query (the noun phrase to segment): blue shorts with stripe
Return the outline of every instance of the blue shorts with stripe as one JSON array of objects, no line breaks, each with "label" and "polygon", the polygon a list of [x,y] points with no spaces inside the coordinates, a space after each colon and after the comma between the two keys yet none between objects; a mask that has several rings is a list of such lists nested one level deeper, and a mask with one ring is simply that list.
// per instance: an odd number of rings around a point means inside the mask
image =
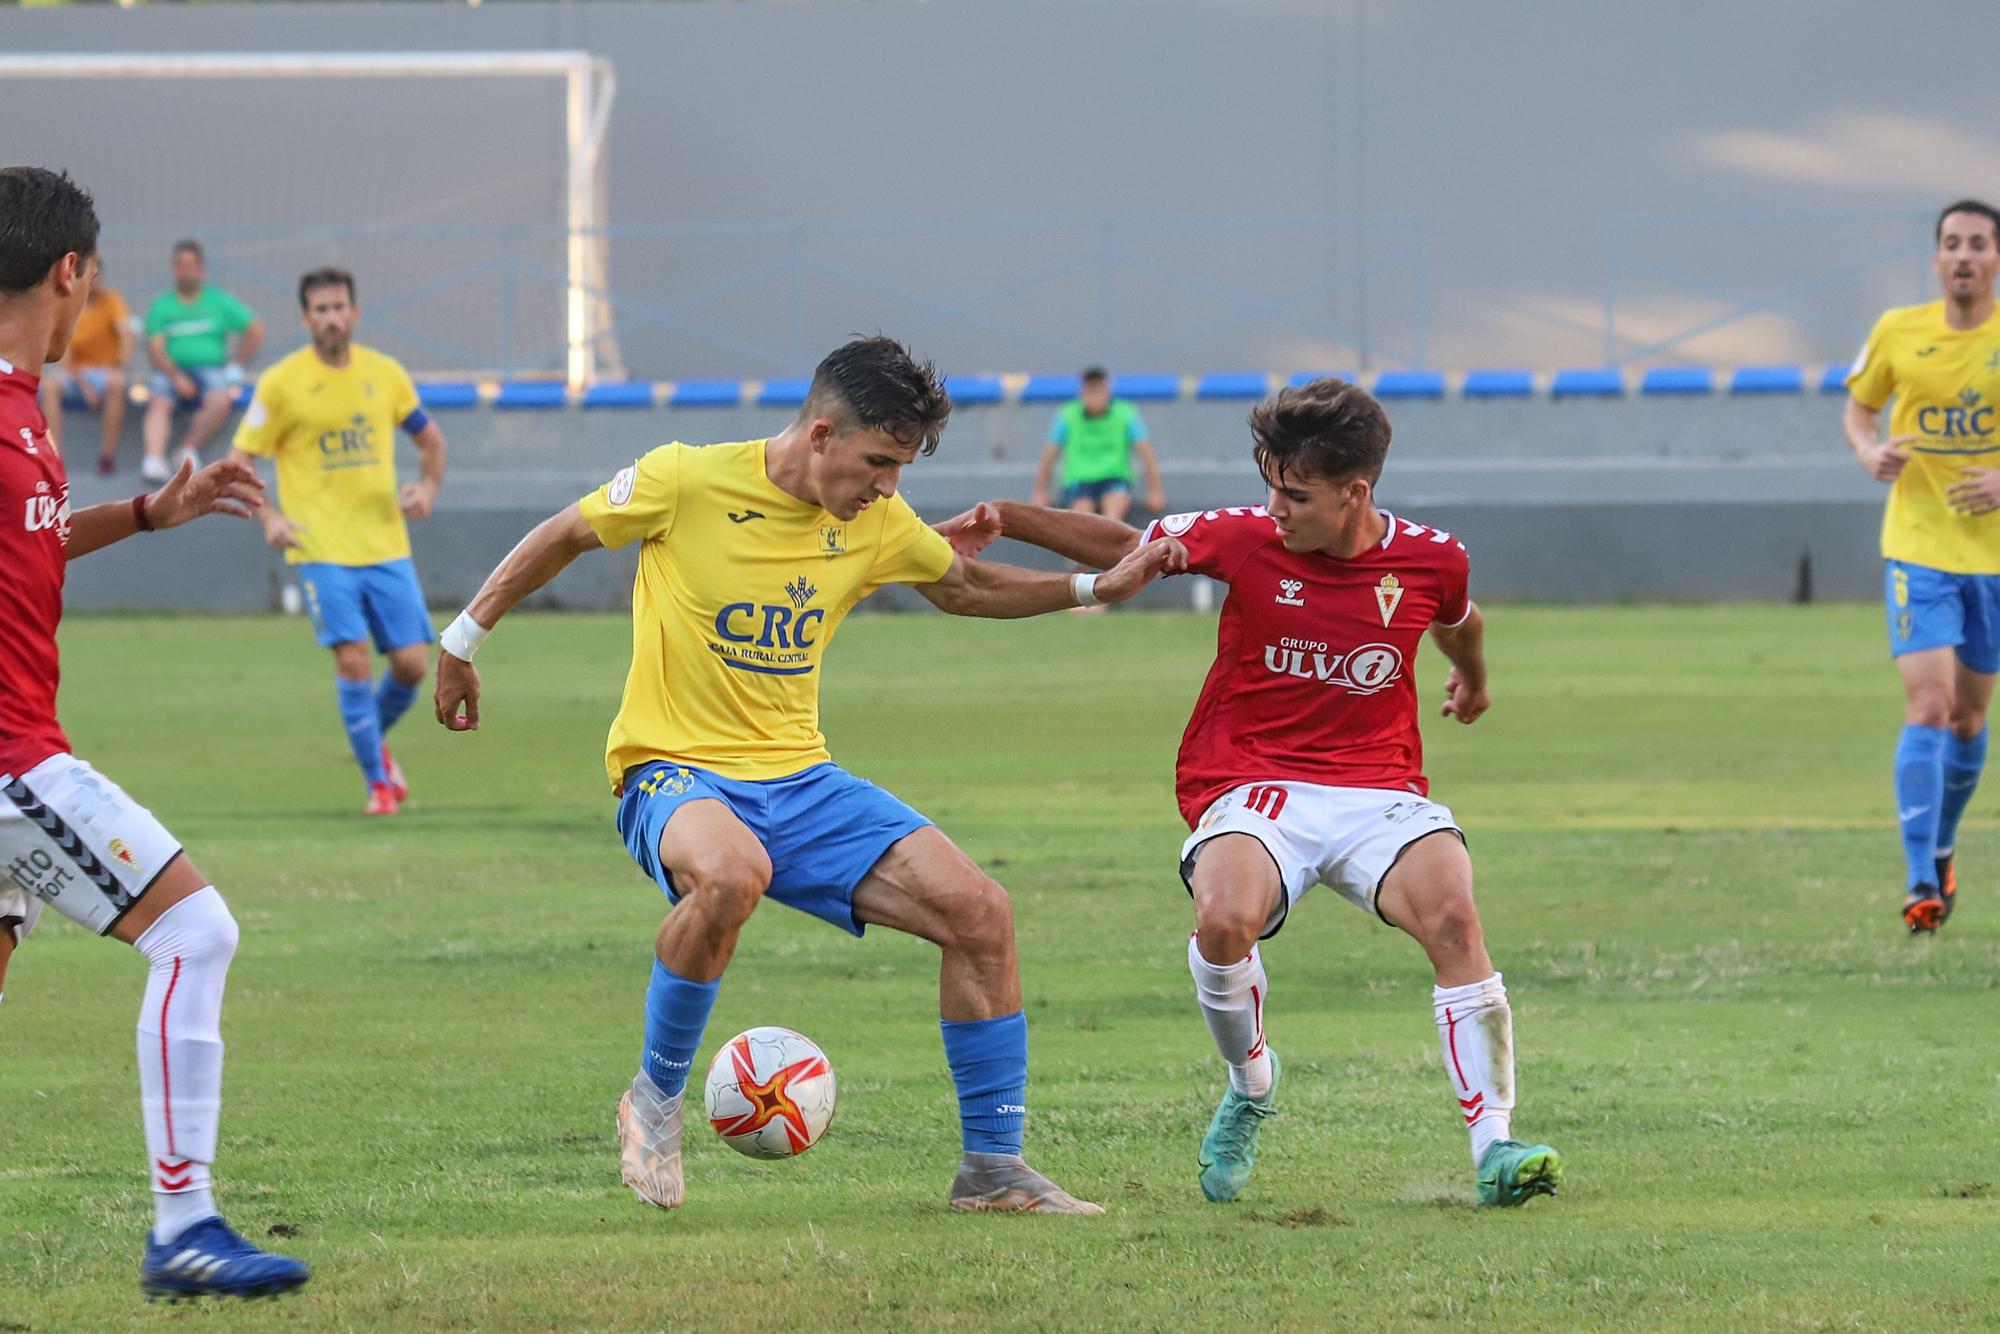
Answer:
[{"label": "blue shorts with stripe", "polygon": [[679,902],[670,873],[659,863],[660,835],[673,813],[690,800],[715,799],[726,805],[763,845],[772,864],[772,880],[765,896],[861,936],[865,927],[853,917],[853,891],[893,844],[932,822],[891,794],[827,761],[780,779],[757,781],[736,780],[670,761],[651,761],[627,770],[616,821],[632,859],[661,887],[671,903]]},{"label": "blue shorts with stripe", "polygon": [[1983,674],[2000,673],[2000,575],[1959,574],[1890,559],[1885,570],[1885,605],[1892,655],[1897,656],[1939,648],[1955,648],[1959,660],[1970,670]]},{"label": "blue shorts with stripe", "polygon": [[412,560],[405,558],[371,565],[349,566],[319,562],[300,563],[297,569],[318,643],[324,647],[371,639],[377,652],[433,642],[435,635]]}]

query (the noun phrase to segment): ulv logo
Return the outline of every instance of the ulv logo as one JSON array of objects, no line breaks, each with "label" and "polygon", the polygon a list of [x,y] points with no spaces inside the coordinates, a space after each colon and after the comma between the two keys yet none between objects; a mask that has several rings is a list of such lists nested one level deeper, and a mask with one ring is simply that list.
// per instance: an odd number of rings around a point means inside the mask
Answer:
[{"label": "ulv logo", "polygon": [[66,537],[69,526],[69,506],[66,493],[61,495],[38,495],[27,497],[24,502],[26,531],[31,533],[49,529],[57,530]]},{"label": "ulv logo", "polygon": [[1299,641],[1289,641],[1282,645],[1268,645],[1264,651],[1265,666],[1273,673],[1342,687],[1359,695],[1373,695],[1394,684],[1401,675],[1403,660],[1400,651],[1391,645],[1376,643],[1365,644],[1346,654],[1330,653],[1323,644],[1309,647]]}]

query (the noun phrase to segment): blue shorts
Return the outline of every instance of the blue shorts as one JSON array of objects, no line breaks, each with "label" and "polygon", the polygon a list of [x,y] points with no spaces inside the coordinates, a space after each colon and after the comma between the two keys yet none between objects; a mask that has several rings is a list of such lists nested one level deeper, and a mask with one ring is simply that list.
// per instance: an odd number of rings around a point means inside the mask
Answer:
[{"label": "blue shorts", "polygon": [[707,798],[721,801],[744,823],[767,851],[774,872],[766,897],[817,917],[859,936],[865,928],[853,917],[852,892],[893,844],[931,822],[886,791],[826,761],[783,779],[744,782],[664,760],[641,765],[629,772],[615,822],[636,864],[654,879],[672,903],[679,902],[669,874],[661,865],[658,852],[661,833],[672,814],[686,802]]},{"label": "blue shorts", "polygon": [[1063,494],[1063,506],[1070,506],[1080,499],[1088,499],[1099,506],[1107,496],[1113,494],[1129,494],[1131,490],[1131,480],[1123,478],[1109,478],[1094,481],[1074,483],[1067,486]]},{"label": "blue shorts", "polygon": [[1957,574],[1889,559],[1886,563],[1885,584],[1886,615],[1893,657],[1947,646],[1956,649],[1958,659],[1969,669],[1982,675],[2000,673],[2000,575]]},{"label": "blue shorts", "polygon": [[219,390],[232,390],[239,381],[232,379],[224,366],[204,367],[185,366],[180,368],[196,383],[199,393],[193,398],[183,398],[176,393],[171,375],[157,371],[152,372],[149,379],[149,390],[154,397],[173,397],[178,406],[189,407],[197,406],[204,395]]},{"label": "blue shorts", "polygon": [[366,566],[346,566],[315,561],[296,566],[318,642],[323,647],[371,639],[377,652],[433,642],[435,634],[412,560],[405,558]]}]

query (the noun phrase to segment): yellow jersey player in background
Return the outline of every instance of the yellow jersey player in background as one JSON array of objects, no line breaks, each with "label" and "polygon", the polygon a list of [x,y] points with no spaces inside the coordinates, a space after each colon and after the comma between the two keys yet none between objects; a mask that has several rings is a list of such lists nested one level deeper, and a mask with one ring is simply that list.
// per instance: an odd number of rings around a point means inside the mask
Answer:
[{"label": "yellow jersey player in background", "polygon": [[[2000,273],[2000,211],[1973,199],[1948,205],[1936,222],[1934,267],[1945,295],[1941,301],[1890,310],[1878,320],[1849,375],[1844,424],[1847,441],[1871,476],[1891,484],[1881,536],[1890,645],[1906,692],[1905,722],[1896,754],[1894,783],[1907,871],[1902,919],[1912,934],[1934,932],[1952,913],[1958,886],[1954,855],[1958,823],[1979,781],[1987,749],[1987,714],[2000,664],[2000,461],[2000,319],[1996,319],[1995,279]],[[1879,418],[1893,398],[1889,435],[1883,439]]]},{"label": "yellow jersey player in background", "polygon": [[[438,720],[458,732],[477,727],[480,684],[470,659],[498,619],[584,552],[639,543],[630,667],[607,749],[607,772],[626,849],[673,905],[657,935],[640,1067],[618,1108],[623,1178],[646,1203],[672,1210],[683,1202],[681,1142],[685,1085],[723,974],[751,912],[768,897],[860,936],[869,923],[913,934],[940,945],[942,1042],[958,1095],[963,1156],[948,1197],[954,1209],[1099,1214],[1029,1167],[1021,1156],[1029,1050],[1008,895],[919,812],[831,762],[818,720],[819,670],[843,616],[880,585],[913,584],[941,610],[967,616],[1018,617],[1128,598],[1186,554],[1172,538],[1140,546],[1106,575],[1041,574],[963,557],[896,492],[902,469],[936,447],[951,406],[933,367],[886,337],[850,341],[820,363],[798,418],[769,441],[658,448],[531,532],[495,570],[441,641],[435,702]],[[879,725],[894,730],[901,679],[877,683]]]},{"label": "yellow jersey player in background", "polygon": [[[271,456],[276,460],[279,503],[257,511],[267,539],[296,568],[319,643],[333,652],[339,715],[368,789],[367,814],[392,816],[409,791],[385,738],[410,705],[428,671],[428,647],[435,636],[411,556],[406,520],[430,514],[445,472],[446,446],[441,430],[424,414],[411,378],[397,360],[351,341],[360,314],[350,273],[326,267],[305,274],[299,284],[302,319],[312,341],[263,373],[234,441],[234,457]],[[393,459],[396,429],[411,435],[421,455],[422,480],[399,487]],[[370,641],[389,661],[378,683],[373,680]]]}]

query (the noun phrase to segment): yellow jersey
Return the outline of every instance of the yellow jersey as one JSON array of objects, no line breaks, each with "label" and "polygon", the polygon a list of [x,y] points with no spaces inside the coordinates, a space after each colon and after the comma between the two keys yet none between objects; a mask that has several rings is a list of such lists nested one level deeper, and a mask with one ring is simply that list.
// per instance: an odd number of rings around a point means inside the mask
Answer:
[{"label": "yellow jersey", "polygon": [[2000,514],[1969,516],[1952,509],[1945,494],[1967,467],[2000,467],[2000,311],[1976,329],[1957,331],[1946,325],[1943,301],[1889,310],[1879,319],[1846,378],[1851,396],[1865,406],[1878,410],[1894,396],[1888,435],[1920,437],[1905,447],[1911,458],[1889,491],[1880,545],[1884,557],[1957,574],[2000,574]]},{"label": "yellow jersey", "polygon": [[237,450],[276,459],[278,499],[286,516],[300,529],[297,547],[286,550],[287,562],[362,566],[407,558],[411,552],[406,523],[400,507],[394,460],[395,432],[399,426],[416,435],[427,422],[411,379],[397,360],[354,343],[346,367],[326,366],[310,344],[273,365],[261,377],[233,441]]},{"label": "yellow jersey", "polygon": [[633,592],[633,652],[620,709],[610,729],[605,767],[615,793],[630,766],[653,760],[675,761],[748,782],[785,777],[830,759],[819,723],[819,671],[826,648],[847,612],[883,584],[927,584],[942,578],[955,559],[951,547],[897,494],[876,502],[848,521],[782,491],[766,474],[766,440],[696,447],[674,442],[654,449],[580,502],[581,513],[607,549],[642,542]]}]

